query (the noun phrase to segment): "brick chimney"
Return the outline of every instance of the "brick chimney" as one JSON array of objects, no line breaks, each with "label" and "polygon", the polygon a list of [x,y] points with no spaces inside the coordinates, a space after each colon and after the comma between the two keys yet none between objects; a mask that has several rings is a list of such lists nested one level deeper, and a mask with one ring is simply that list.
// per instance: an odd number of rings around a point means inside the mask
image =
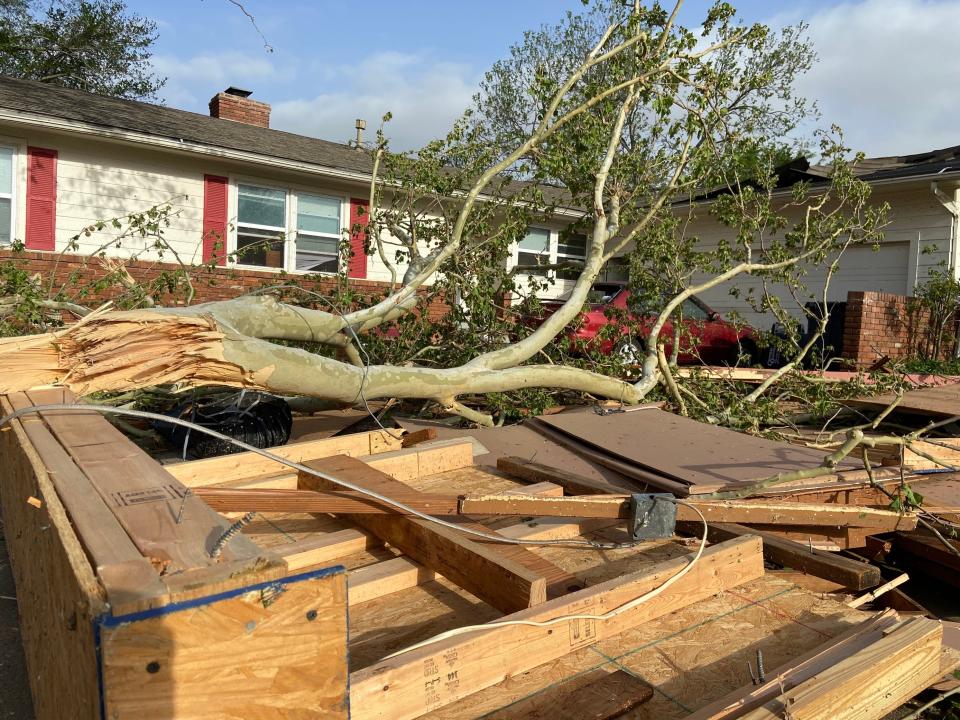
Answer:
[{"label": "brick chimney", "polygon": [[209,107],[211,117],[235,121],[266,128],[269,127],[269,121],[271,108],[269,104],[249,99],[252,92],[231,86],[224,91],[219,93],[210,100]]}]

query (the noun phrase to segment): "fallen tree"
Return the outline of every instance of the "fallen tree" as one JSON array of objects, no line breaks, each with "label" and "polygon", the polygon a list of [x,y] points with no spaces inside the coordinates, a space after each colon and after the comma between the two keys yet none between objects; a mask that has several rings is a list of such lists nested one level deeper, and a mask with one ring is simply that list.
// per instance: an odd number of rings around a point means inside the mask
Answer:
[{"label": "fallen tree", "polygon": [[[759,275],[771,282],[798,284],[809,266],[837,260],[848,245],[876,241],[883,214],[869,205],[869,188],[854,177],[845,161],[847,149],[825,136],[820,150],[834,168],[829,185],[814,190],[800,185],[785,197],[777,188],[776,162],[783,154],[782,135],[797,118],[771,123],[788,93],[781,78],[769,72],[770,62],[782,49],[764,26],[743,27],[728,4],[718,2],[706,15],[700,37],[676,24],[679,2],[669,14],[660,8],[601,6],[607,23],[575,66],[559,78],[534,68],[526,88],[537,111],[530,127],[510,137],[489,138],[484,120],[468,113],[445,140],[433,143],[412,158],[391,153],[381,132],[372,152],[373,175],[366,227],[367,245],[392,271],[391,291],[376,303],[353,309],[306,307],[285,303],[268,294],[192,306],[91,312],[74,325],[37,335],[0,340],[0,391],[8,392],[48,383],[63,383],[79,394],[171,384],[248,387],[350,403],[371,398],[420,398],[481,424],[492,424],[492,416],[461,404],[461,396],[539,387],[562,388],[634,404],[664,381],[682,404],[659,334],[687,298],[743,275]],[[630,383],[571,363],[532,364],[576,319],[603,267],[631,248],[646,263],[687,258],[668,284],[671,294],[646,336],[639,380]],[[490,306],[505,293],[522,294],[525,286],[506,270],[506,259],[534,219],[560,217],[587,236],[581,272],[563,305],[534,328],[505,334],[494,324]],[[391,322],[415,322],[422,289],[432,284],[448,294],[456,327],[470,340],[456,365],[369,364],[363,356],[361,334],[379,337]],[[695,240],[678,233],[674,203],[681,198],[690,204],[709,187],[713,213],[730,231],[730,239],[711,253],[694,253]],[[398,241],[402,250],[390,261],[384,239]],[[335,348],[337,358],[292,345]],[[694,270],[711,272],[708,280],[693,282]]]}]

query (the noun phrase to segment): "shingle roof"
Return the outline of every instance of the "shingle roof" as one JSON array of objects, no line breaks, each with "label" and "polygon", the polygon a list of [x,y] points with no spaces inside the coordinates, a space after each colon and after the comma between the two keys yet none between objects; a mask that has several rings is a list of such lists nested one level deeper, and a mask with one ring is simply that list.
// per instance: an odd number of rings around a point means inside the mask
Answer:
[{"label": "shingle roof", "polygon": [[200,114],[142,102],[118,99],[43,83],[0,76],[0,108],[34,113],[103,127],[143,133],[215,147],[242,151],[334,168],[368,174],[373,170],[369,155],[347,145],[212,117]]},{"label": "shingle roof", "polygon": [[[946,148],[908,155],[866,158],[857,163],[853,169],[855,176],[868,182],[891,179],[906,179],[951,171],[960,172],[960,145]],[[816,182],[829,177],[831,170],[830,166],[820,165],[810,165],[804,160],[800,159],[783,168],[781,174],[781,185],[787,185],[804,179]]]}]

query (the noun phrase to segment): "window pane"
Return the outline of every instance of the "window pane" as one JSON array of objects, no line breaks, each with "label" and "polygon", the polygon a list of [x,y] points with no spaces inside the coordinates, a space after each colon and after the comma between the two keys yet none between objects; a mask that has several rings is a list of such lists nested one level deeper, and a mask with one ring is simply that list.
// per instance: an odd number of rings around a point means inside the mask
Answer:
[{"label": "window pane", "polygon": [[[12,193],[12,175],[13,153],[12,148],[0,147],[0,193]],[[7,225],[10,225],[8,220]]]},{"label": "window pane", "polygon": [[519,249],[540,253],[548,254],[549,250],[549,231],[545,229],[531,228],[526,235],[519,243]]},{"label": "window pane", "polygon": [[337,255],[331,255],[316,253],[304,253],[298,252],[296,259],[296,270],[312,272],[322,272],[337,273],[339,264]]},{"label": "window pane", "polygon": [[518,252],[518,264],[523,269],[519,271],[521,275],[545,276],[547,271],[535,268],[539,265],[549,264],[549,257],[545,254],[525,252]]},{"label": "window pane", "polygon": [[238,221],[242,223],[249,223],[284,228],[286,224],[285,219],[285,205],[286,195],[285,191],[246,185],[238,185]]},{"label": "window pane", "polygon": [[326,238],[310,236],[299,233],[296,241],[297,251],[314,252],[329,254],[338,254],[338,240],[331,238]]},{"label": "window pane", "polygon": [[11,240],[11,199],[0,199],[0,245],[10,244]]},{"label": "window pane", "polygon": [[606,265],[600,276],[602,280],[609,282],[629,282],[629,259],[622,257],[617,257],[611,259]]},{"label": "window pane", "polygon": [[561,235],[558,242],[558,253],[562,255],[573,255],[582,257],[586,255],[587,237],[581,234],[573,234],[569,235]]},{"label": "window pane", "polygon": [[340,215],[340,200],[336,198],[299,194],[297,205],[297,229],[314,232],[333,234],[339,234],[341,230]]},{"label": "window pane", "polygon": [[284,244],[282,240],[278,239],[275,233],[240,227],[237,236],[237,262],[241,264],[268,267],[282,268],[284,264]]}]

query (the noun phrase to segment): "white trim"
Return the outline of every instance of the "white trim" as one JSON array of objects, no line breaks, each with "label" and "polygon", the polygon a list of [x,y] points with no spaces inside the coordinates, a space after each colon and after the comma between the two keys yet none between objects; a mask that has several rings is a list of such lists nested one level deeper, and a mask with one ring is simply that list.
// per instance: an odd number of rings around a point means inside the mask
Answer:
[{"label": "white trim", "polygon": [[17,238],[18,225],[19,183],[19,170],[18,172],[20,149],[19,144],[12,143],[0,142],[0,149],[10,150],[11,161],[10,174],[10,193],[0,192],[0,199],[9,199],[10,205],[9,242],[0,246],[6,247],[13,243]]}]

